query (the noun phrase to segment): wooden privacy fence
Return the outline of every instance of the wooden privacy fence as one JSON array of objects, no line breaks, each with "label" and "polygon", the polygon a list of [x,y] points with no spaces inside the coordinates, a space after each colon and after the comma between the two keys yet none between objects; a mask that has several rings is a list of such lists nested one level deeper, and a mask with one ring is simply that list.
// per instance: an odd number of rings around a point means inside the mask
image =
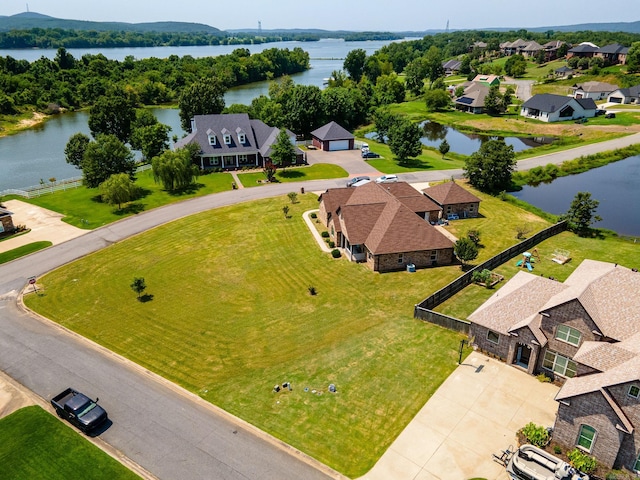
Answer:
[{"label": "wooden privacy fence", "polygon": [[567,229],[567,221],[561,221],[507,249],[469,270],[452,282],[425,299],[414,307],[414,318],[420,319],[462,332],[468,333],[470,323],[431,311],[436,307],[472,283],[473,272],[485,270],[492,270],[498,266],[534,247],[541,242]]}]

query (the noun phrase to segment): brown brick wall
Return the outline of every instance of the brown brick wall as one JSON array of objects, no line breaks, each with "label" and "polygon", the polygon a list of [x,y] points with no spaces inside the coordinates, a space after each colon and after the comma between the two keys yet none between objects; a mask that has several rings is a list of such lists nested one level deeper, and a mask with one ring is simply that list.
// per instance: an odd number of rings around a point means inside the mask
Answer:
[{"label": "brown brick wall", "polygon": [[586,424],[596,429],[596,437],[590,454],[596,457],[599,462],[610,468],[614,466],[625,434],[616,428],[616,424],[620,422],[608,403],[600,392],[594,392],[569,399],[571,401],[569,407],[560,402],[553,433],[553,439],[567,448],[573,449],[576,445],[581,425]]},{"label": "brown brick wall", "polygon": [[[573,300],[548,311],[549,317],[542,316],[541,327],[542,331],[548,339],[547,349],[554,351],[572,359],[580,345],[586,341],[596,341],[602,339],[593,334],[592,330],[597,329],[596,325],[591,319],[588,314],[577,300]],[[580,342],[577,347],[555,338],[556,332],[556,326],[563,324],[579,330],[582,334]]]},{"label": "brown brick wall", "polygon": [[2,223],[3,229],[4,232],[8,232],[13,231],[14,227],[11,216],[4,216],[0,218],[0,223]]},{"label": "brown brick wall", "polygon": [[[371,259],[367,253],[367,263],[369,267],[376,271],[383,272],[406,269],[406,266],[410,263],[415,264],[417,268],[423,268],[432,266],[431,254],[432,250],[425,251],[403,252],[403,259],[402,263],[398,263],[398,253],[379,255],[375,255]],[[437,250],[437,256],[436,265],[447,265],[452,263],[453,257],[453,248]]]},{"label": "brown brick wall", "polygon": [[326,209],[325,202],[321,201],[319,206],[319,210],[318,217],[321,221],[323,225],[328,226],[328,213]]},{"label": "brown brick wall", "polygon": [[[478,216],[479,202],[475,202],[473,203],[459,204],[443,205],[443,216],[445,219],[448,213],[453,213],[459,215],[460,218],[465,218],[465,211],[466,213],[466,217],[473,218]],[[449,211],[448,207],[451,207],[451,210]]]},{"label": "brown brick wall", "polygon": [[482,351],[495,355],[505,361],[507,360],[511,346],[513,340],[511,336],[501,335],[500,336],[498,345],[486,339],[489,329],[483,326],[472,323],[470,326],[470,335],[473,339],[474,344]]},{"label": "brown brick wall", "polygon": [[640,388],[640,382],[636,381],[613,386],[608,388],[608,391],[611,395],[635,428],[633,435],[626,435],[619,452],[617,464],[624,466],[629,469],[632,469],[637,458],[640,452],[640,432],[636,431],[640,424],[640,399],[632,397],[628,394],[630,386],[634,385]]}]

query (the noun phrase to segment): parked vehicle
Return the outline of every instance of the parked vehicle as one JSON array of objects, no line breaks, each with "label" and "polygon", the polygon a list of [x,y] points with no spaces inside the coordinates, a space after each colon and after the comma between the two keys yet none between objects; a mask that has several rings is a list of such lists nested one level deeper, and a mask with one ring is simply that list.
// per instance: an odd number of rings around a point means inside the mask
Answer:
[{"label": "parked vehicle", "polygon": [[617,115],[613,112],[609,112],[605,114],[605,118],[610,119],[617,117],[615,116]]},{"label": "parked vehicle", "polygon": [[395,175],[392,174],[388,175],[384,175],[375,179],[376,183],[393,183],[398,182],[398,177]]},{"label": "parked vehicle", "polygon": [[599,116],[604,115],[607,113],[606,110],[601,109],[597,109],[595,113],[595,116]]},{"label": "parked vehicle", "polygon": [[68,388],[51,399],[51,403],[59,417],[65,419],[85,433],[89,433],[107,421],[108,417],[107,413],[102,407],[97,404],[98,398],[94,401],[85,395],[71,388]]},{"label": "parked vehicle", "polygon": [[366,184],[371,182],[371,180],[367,178],[365,178],[353,184],[352,187],[355,188]]},{"label": "parked vehicle", "polygon": [[380,158],[380,155],[374,152],[370,151],[363,151],[361,155],[363,159],[364,158]]},{"label": "parked vehicle", "polygon": [[453,214],[449,213],[451,214],[447,214],[447,220],[459,220],[459,218],[460,218],[458,214]]},{"label": "parked vehicle", "polygon": [[355,185],[355,184],[364,180],[370,181],[370,177],[366,176],[357,176],[347,181],[346,185],[347,187],[351,187]]}]

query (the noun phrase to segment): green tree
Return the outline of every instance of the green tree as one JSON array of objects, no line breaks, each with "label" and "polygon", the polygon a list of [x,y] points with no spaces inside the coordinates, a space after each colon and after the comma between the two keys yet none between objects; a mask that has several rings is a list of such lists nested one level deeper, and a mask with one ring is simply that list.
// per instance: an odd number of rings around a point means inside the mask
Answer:
[{"label": "green tree", "polygon": [[424,94],[426,109],[431,112],[444,110],[450,107],[451,103],[451,98],[449,94],[444,90],[437,89],[433,90],[429,90]]},{"label": "green tree", "polygon": [[111,175],[108,179],[101,183],[99,187],[101,195],[103,201],[111,205],[117,205],[119,210],[121,209],[121,205],[139,197],[139,189],[131,179],[127,173],[120,173]]},{"label": "green tree", "polygon": [[320,88],[313,85],[295,85],[292,90],[290,95],[287,100],[283,105],[283,109],[285,121],[285,126],[301,134],[308,134],[316,128],[323,124],[322,95]]},{"label": "green tree", "polygon": [[418,96],[424,91],[424,81],[427,77],[429,72],[429,67],[425,58],[424,57],[420,57],[410,62],[404,69],[405,77],[405,86],[413,95]]},{"label": "green tree", "polygon": [[215,76],[198,79],[183,90],[178,103],[182,128],[187,132],[191,132],[191,120],[195,115],[218,114],[222,112],[225,106],[224,95],[227,89],[223,82]]},{"label": "green tree", "polygon": [[502,140],[489,140],[484,142],[478,151],[468,157],[463,168],[465,176],[473,186],[484,192],[495,193],[506,190],[511,186],[512,180],[512,174],[516,164],[515,154],[512,146],[508,145]]},{"label": "green tree", "polygon": [[374,113],[373,118],[376,129],[376,133],[377,141],[385,144],[389,137],[389,133],[394,124],[399,121],[400,118],[398,114],[391,113],[387,107],[378,107]]},{"label": "green tree", "polygon": [[90,109],[88,124],[92,135],[95,139],[99,134],[107,134],[116,136],[121,142],[126,143],[130,140],[132,125],[136,118],[135,103],[130,96],[122,92],[117,92],[106,96],[100,97]]},{"label": "green tree", "polygon": [[144,160],[148,161],[157,156],[169,148],[169,134],[171,127],[160,123],[156,123],[152,125],[142,126],[134,129],[132,133],[130,142],[132,147],[141,152]]},{"label": "green tree", "polygon": [[428,78],[432,84],[438,78],[444,75],[444,69],[442,65],[443,58],[441,50],[435,46],[431,46],[425,55],[425,59],[427,67],[427,73]]},{"label": "green tree", "polygon": [[467,237],[462,237],[455,242],[454,247],[454,253],[461,263],[461,267],[464,268],[471,261],[477,258],[478,254],[478,248],[474,242]]},{"label": "green tree", "polygon": [[506,112],[511,104],[512,100],[512,97],[515,92],[513,85],[507,85],[505,92],[502,96],[502,104],[501,109],[502,113]]},{"label": "green tree", "polygon": [[390,131],[389,140],[389,144],[391,151],[396,157],[399,163],[406,163],[409,158],[416,157],[420,155],[422,151],[422,145],[421,140],[422,134],[419,126],[405,119],[395,122]]},{"label": "green tree", "polygon": [[446,139],[446,138],[440,143],[439,147],[439,151],[442,155],[443,160],[444,159],[446,155],[450,150],[450,146]]},{"label": "green tree", "polygon": [[487,114],[492,115],[497,115],[502,113],[503,103],[503,97],[500,92],[498,85],[491,85],[485,98],[484,105],[484,109]]},{"label": "green tree", "polygon": [[66,162],[73,165],[77,168],[81,168],[81,164],[87,147],[91,141],[89,137],[82,133],[78,132],[70,137],[65,147],[64,153]]},{"label": "green tree", "polygon": [[523,76],[526,72],[527,63],[525,58],[521,54],[517,54],[509,57],[505,63],[504,68],[505,72],[508,76],[515,77],[519,77]]},{"label": "green tree", "polygon": [[589,234],[591,230],[591,224],[602,220],[602,218],[595,214],[600,202],[591,198],[591,193],[587,192],[578,192],[575,196],[566,214],[560,217],[567,220],[570,228],[581,236]]},{"label": "green tree", "polygon": [[133,179],[136,168],[134,156],[130,149],[114,135],[108,135],[102,134],[97,137],[95,141],[90,142],[87,146],[81,163],[81,167],[83,172],[83,181],[86,186],[90,188],[96,188],[113,174],[124,173]]},{"label": "green tree", "polygon": [[377,78],[374,90],[374,96],[376,105],[386,105],[394,103],[400,103],[404,101],[406,93],[404,84],[400,81],[395,73],[390,75],[383,75]]},{"label": "green tree", "polygon": [[346,56],[343,64],[343,68],[347,73],[351,79],[358,83],[364,74],[364,69],[367,58],[366,50],[361,49],[354,49],[349,52]]},{"label": "green tree", "polygon": [[152,159],[152,168],[154,179],[157,183],[162,183],[164,189],[168,191],[173,191],[186,188],[194,184],[198,174],[198,168],[193,163],[190,150],[185,148],[174,151],[166,151]]},{"label": "green tree", "polygon": [[286,130],[281,129],[276,140],[272,146],[270,155],[271,161],[274,165],[283,168],[295,163],[296,157],[295,148]]},{"label": "green tree", "polygon": [[142,299],[141,298],[141,294],[145,291],[146,287],[146,283],[144,278],[142,277],[135,277],[132,282],[130,286],[131,288],[137,295],[138,300]]},{"label": "green tree", "polygon": [[627,55],[627,59],[626,63],[627,67],[627,73],[640,73],[640,42],[634,42],[631,46]]}]

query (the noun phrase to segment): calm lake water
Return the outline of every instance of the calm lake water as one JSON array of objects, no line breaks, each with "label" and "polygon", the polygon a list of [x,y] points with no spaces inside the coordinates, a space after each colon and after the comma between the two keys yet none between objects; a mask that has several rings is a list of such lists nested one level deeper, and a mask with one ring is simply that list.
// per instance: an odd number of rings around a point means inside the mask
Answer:
[{"label": "calm lake water", "polygon": [[[64,179],[79,175],[80,171],[67,164],[64,159],[64,149],[70,136],[77,132],[89,133],[87,122],[88,114],[83,112],[65,114],[52,118],[43,125],[16,135],[0,138],[0,191],[11,188],[21,188],[39,184],[41,178],[46,181],[50,178]],[[77,59],[86,54],[102,54],[107,58],[121,60],[130,55],[138,59],[154,57],[165,58],[171,55],[201,57],[228,54],[237,48],[247,48],[254,54],[269,48],[293,48],[300,47],[309,52],[311,69],[292,76],[296,84],[323,86],[323,82],[333,71],[342,69],[343,61],[350,50],[362,48],[370,55],[391,41],[346,42],[340,39],[324,39],[317,42],[279,42],[259,45],[233,46],[158,47],[150,48],[86,49],[68,49]],[[232,89],[225,96],[226,106],[236,103],[250,104],[252,99],[262,94],[268,94],[269,81],[255,83]],[[54,59],[57,49],[37,50],[0,50],[0,55],[33,61],[43,56]],[[181,128],[177,109],[153,109],[159,121],[172,127],[171,137],[176,133],[180,138],[184,133]]]},{"label": "calm lake water", "polygon": [[565,213],[569,208],[572,201],[576,194],[581,191],[591,193],[592,198],[600,202],[596,213],[604,219],[594,224],[595,227],[611,229],[622,235],[640,236],[640,188],[640,156],[635,156],[627,159],[576,175],[559,178],[548,184],[542,184],[536,187],[525,186],[522,191],[511,193],[515,196],[545,211],[555,214]]}]

